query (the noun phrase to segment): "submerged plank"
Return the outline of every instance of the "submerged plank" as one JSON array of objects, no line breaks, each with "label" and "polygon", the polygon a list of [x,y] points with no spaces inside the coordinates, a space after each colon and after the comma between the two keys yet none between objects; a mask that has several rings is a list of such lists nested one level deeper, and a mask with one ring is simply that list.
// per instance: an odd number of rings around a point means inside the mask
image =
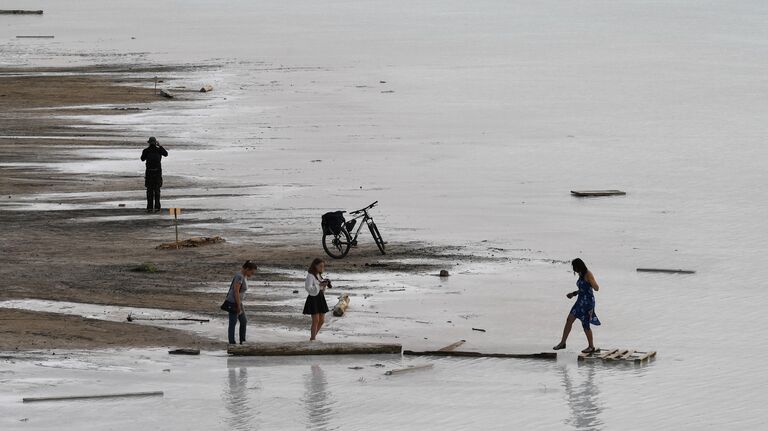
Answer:
[{"label": "submerged plank", "polygon": [[392,375],[401,374],[413,371],[420,370],[429,369],[433,368],[433,364],[423,364],[421,365],[412,365],[404,368],[389,370],[385,372],[385,375]]},{"label": "submerged plank", "polygon": [[466,357],[481,357],[504,358],[529,359],[557,359],[557,352],[528,353],[519,354],[497,353],[488,353],[468,351],[455,351],[449,350],[427,351],[419,351],[405,350],[402,354],[410,356],[443,356]]},{"label": "submerged plank", "polygon": [[305,342],[270,342],[256,343],[244,345],[232,346],[228,348],[227,352],[232,355],[237,356],[285,356],[318,355],[361,354],[398,354],[402,351],[402,346],[398,344],[360,343],[328,343],[304,341]]},{"label": "submerged plank", "polygon": [[161,391],[153,391],[151,392],[118,393],[114,394],[88,395],[65,396],[47,397],[27,397],[22,400],[25,403],[31,402],[54,401],[77,400],[102,399],[111,398],[143,397],[154,396],[162,396],[165,394]]},{"label": "submerged plank", "polygon": [[650,272],[665,273],[688,274],[693,274],[697,271],[692,270],[676,269],[649,268],[637,268],[636,271],[639,272]]},{"label": "submerged plank", "polygon": [[570,193],[574,196],[579,197],[590,197],[613,196],[621,196],[626,195],[626,192],[619,190],[590,190],[576,191],[572,190]]}]

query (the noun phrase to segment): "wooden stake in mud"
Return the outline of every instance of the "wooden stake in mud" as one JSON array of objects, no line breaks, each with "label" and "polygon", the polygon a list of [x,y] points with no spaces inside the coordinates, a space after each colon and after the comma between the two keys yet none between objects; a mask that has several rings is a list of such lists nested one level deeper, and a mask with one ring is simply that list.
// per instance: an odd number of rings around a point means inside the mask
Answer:
[{"label": "wooden stake in mud", "polygon": [[181,213],[181,208],[169,208],[169,214],[174,216],[175,233],[176,239],[176,248],[179,249],[180,247],[179,239],[178,224],[178,217]]},{"label": "wooden stake in mud", "polygon": [[154,94],[157,95],[157,82],[158,80],[156,75],[154,78]]}]

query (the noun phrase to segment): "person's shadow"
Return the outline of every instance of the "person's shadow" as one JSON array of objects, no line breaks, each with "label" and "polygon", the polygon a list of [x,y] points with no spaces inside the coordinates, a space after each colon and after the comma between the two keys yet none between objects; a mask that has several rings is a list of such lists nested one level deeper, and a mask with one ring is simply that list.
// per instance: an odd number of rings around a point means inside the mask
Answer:
[{"label": "person's shadow", "polygon": [[237,430],[251,430],[258,429],[257,425],[256,416],[259,413],[253,411],[254,406],[250,401],[247,385],[248,381],[248,369],[244,367],[228,369],[228,384],[222,396],[225,407],[229,413],[226,419],[230,429]]},{"label": "person's shadow", "polygon": [[328,383],[325,373],[319,365],[311,365],[310,372],[305,375],[305,394],[303,398],[306,408],[308,416],[308,424],[307,429],[321,431],[334,429],[337,427],[330,427],[331,423],[332,407],[333,401],[330,393],[328,390]]},{"label": "person's shadow", "polygon": [[586,373],[585,379],[580,385],[575,385],[570,374],[573,370],[569,370],[567,366],[562,366],[562,380],[566,395],[566,399],[571,411],[571,415],[565,422],[576,430],[593,431],[597,431],[602,429],[603,424],[600,418],[602,411],[599,400],[599,389],[594,380],[596,371],[594,366],[587,365],[578,369]]}]

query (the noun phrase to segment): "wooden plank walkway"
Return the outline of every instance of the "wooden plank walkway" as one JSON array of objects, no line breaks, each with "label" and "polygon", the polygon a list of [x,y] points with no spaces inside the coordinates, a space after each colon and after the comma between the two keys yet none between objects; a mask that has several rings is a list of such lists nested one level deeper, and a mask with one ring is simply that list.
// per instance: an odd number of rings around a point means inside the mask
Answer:
[{"label": "wooden plank walkway", "polygon": [[230,355],[239,356],[290,356],[313,355],[337,355],[360,354],[400,354],[402,350],[402,346],[398,344],[356,343],[326,343],[315,341],[304,341],[300,342],[264,342],[233,346],[229,347],[227,351]]},{"label": "wooden plank walkway", "polygon": [[578,357],[578,361],[584,361],[621,362],[639,364],[646,363],[654,359],[656,355],[656,351],[640,351],[629,349],[602,349],[595,352],[587,354],[585,353],[580,353]]}]

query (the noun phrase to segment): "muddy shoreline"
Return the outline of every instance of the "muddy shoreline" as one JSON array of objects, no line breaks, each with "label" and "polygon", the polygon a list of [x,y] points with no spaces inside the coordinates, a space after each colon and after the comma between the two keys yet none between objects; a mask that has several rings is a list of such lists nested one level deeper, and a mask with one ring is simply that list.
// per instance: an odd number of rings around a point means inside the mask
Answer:
[{"label": "muddy shoreline", "polygon": [[[91,68],[61,69],[0,69],[0,124],[8,136],[0,138],[0,194],[7,205],[0,210],[0,224],[5,232],[0,241],[4,257],[0,270],[4,287],[0,292],[0,300],[37,299],[184,311],[220,316],[219,304],[222,294],[195,291],[196,287],[207,284],[225,285],[240,262],[252,258],[264,268],[256,277],[256,281],[296,281],[296,288],[285,287],[285,293],[266,294],[255,291],[250,298],[259,304],[248,308],[257,324],[296,328],[306,326],[297,306],[274,305],[289,298],[299,298],[300,280],[286,275],[285,271],[303,271],[305,263],[322,251],[316,241],[309,243],[260,246],[258,238],[245,237],[236,229],[229,229],[226,220],[195,220],[197,224],[209,222],[217,227],[209,232],[236,241],[184,250],[156,250],[156,246],[167,240],[171,219],[132,208],[89,209],[87,204],[104,201],[90,195],[101,192],[136,192],[144,187],[140,177],[113,175],[76,175],[55,171],[54,164],[81,156],[81,149],[92,146],[141,148],[144,137],[123,136],[95,128],[84,119],[76,123],[59,115],[77,105],[78,113],[129,115],[157,103],[175,103],[154,94],[152,79],[137,77],[135,72],[175,74],[184,70],[165,67],[134,69],[98,66]],[[223,345],[224,336],[218,341],[175,330],[46,313],[0,308],[1,335],[0,350],[169,346],[214,348]],[[393,256],[380,256],[373,245],[362,245],[342,261],[332,261],[334,274],[374,267],[378,271],[403,274],[426,273],[482,257],[467,256],[460,250],[415,243],[390,244]],[[56,199],[41,197],[40,193],[80,193],[76,202],[85,209],[26,210],[22,202],[32,199],[56,207]],[[165,192],[195,186],[192,180],[167,173]],[[159,269],[155,274],[132,271],[141,262],[153,262]]]}]

